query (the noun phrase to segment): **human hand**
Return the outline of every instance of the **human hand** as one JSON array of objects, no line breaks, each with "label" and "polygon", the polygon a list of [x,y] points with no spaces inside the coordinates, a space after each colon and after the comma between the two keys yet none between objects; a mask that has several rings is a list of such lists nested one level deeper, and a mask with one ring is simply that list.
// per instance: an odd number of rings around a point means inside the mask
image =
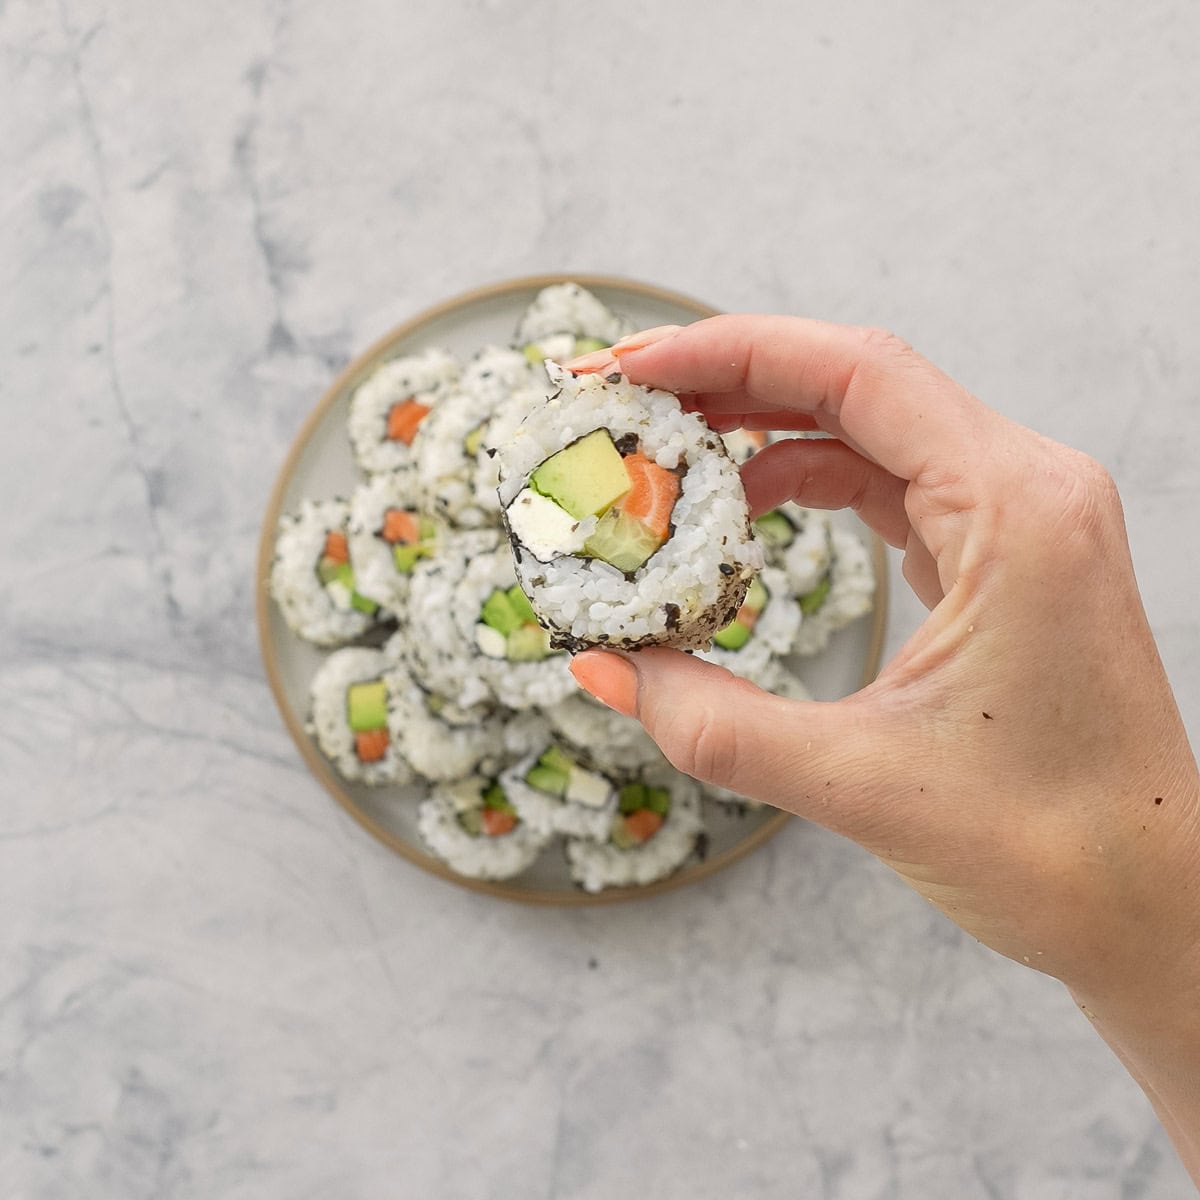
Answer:
[{"label": "human hand", "polygon": [[[742,469],[747,495],[755,514],[791,498],[812,507],[851,507],[890,544],[904,550],[904,576],[932,612],[870,687],[835,704],[803,703],[773,697],[699,659],[664,649],[624,656],[595,649],[577,657],[572,667],[580,682],[610,705],[636,714],[673,763],[690,774],[799,814],[861,843],[966,930],[1002,953],[1062,979],[1149,1092],[1168,1030],[1192,1029],[1200,985],[1200,798],[1196,767],[1137,592],[1116,488],[1098,463],[999,416],[891,335],[783,317],[726,316],[625,338],[610,353],[631,381],[672,390],[720,430],[817,428],[833,439],[792,439],[768,446]],[[1156,1103],[1181,1105],[1200,1123],[1200,1084],[1191,1083],[1190,1104],[1160,1082]],[[1191,1030],[1191,1079],[1200,1079],[1200,1035]]]}]

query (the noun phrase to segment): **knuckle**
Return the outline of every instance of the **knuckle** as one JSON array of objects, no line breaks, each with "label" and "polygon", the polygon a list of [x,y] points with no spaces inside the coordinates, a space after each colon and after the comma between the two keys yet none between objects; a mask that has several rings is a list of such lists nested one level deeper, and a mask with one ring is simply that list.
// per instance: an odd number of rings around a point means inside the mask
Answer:
[{"label": "knuckle", "polygon": [[706,703],[691,707],[672,707],[658,715],[652,735],[671,764],[686,774],[723,786],[728,786],[734,775],[737,758],[736,725]]}]

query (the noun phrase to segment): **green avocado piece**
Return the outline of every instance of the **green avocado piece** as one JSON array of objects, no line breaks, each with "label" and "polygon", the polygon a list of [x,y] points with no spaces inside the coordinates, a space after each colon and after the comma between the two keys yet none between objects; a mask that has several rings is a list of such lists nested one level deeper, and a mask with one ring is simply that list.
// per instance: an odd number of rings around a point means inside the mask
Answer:
[{"label": "green avocado piece", "polygon": [[760,613],[764,610],[769,599],[769,594],[757,576],[750,584],[744,601],[743,606],[756,613]]},{"label": "green avocado piece", "polygon": [[511,811],[512,807],[508,801],[502,786],[497,782],[492,782],[484,791],[482,795],[482,802],[484,807],[506,811]]},{"label": "green avocado piece", "polygon": [[481,610],[481,619],[484,624],[496,630],[507,637],[523,626],[524,620],[514,609],[509,595],[504,590],[496,589],[486,599]]},{"label": "green avocado piece", "polygon": [[596,429],[573,442],[544,461],[531,475],[530,483],[534,490],[553,501],[572,516],[579,519],[603,513],[631,488],[631,483],[627,469],[607,430]]},{"label": "green avocado piece", "polygon": [[715,644],[726,650],[737,650],[744,646],[751,636],[751,630],[739,620],[735,620],[716,633],[712,639]]},{"label": "green avocado piece", "polygon": [[781,549],[785,548],[791,544],[795,537],[796,531],[790,520],[780,510],[772,510],[757,518],[754,523],[755,530],[770,546]]},{"label": "green avocado piece", "polygon": [[584,554],[607,562],[625,574],[639,569],[663,544],[641,521],[620,510],[609,510],[599,521],[596,529],[584,544]]},{"label": "green avocado piece", "polygon": [[822,607],[830,592],[832,580],[831,574],[827,573],[813,590],[800,597],[799,603],[802,612],[806,617],[814,614]]},{"label": "green avocado piece", "polygon": [[419,559],[427,556],[430,552],[430,548],[423,542],[412,544],[394,544],[391,548],[395,567],[398,572],[406,574],[411,572]]},{"label": "green avocado piece", "polygon": [[548,768],[567,777],[575,767],[574,761],[556,746],[550,746],[541,756],[538,761],[538,765]]},{"label": "green avocado piece", "polygon": [[382,679],[352,684],[347,688],[347,719],[352,732],[364,732],[385,727],[387,723],[387,687]]},{"label": "green avocado piece", "polygon": [[352,590],[350,600],[351,608],[364,614],[371,615],[375,613],[379,606],[375,601],[361,595],[355,591]]},{"label": "green avocado piece", "polygon": [[322,557],[318,564],[317,570],[318,576],[322,584],[328,584],[341,578],[342,567],[350,571],[352,580],[352,570],[347,563],[340,563],[330,558]]},{"label": "green avocado piece", "polygon": [[507,590],[506,594],[511,608],[525,624],[537,624],[537,617],[526,595],[519,585],[515,585]]},{"label": "green avocado piece", "polygon": [[668,815],[670,808],[670,794],[667,789],[647,786],[644,807],[664,818]]},{"label": "green avocado piece", "polygon": [[521,350],[527,361],[536,366],[541,364],[545,357],[541,344],[536,342],[530,342],[522,346]]},{"label": "green avocado piece", "polygon": [[646,806],[646,797],[648,789],[643,784],[629,784],[620,788],[618,805],[620,813],[626,815],[631,814]]},{"label": "green avocado piece", "polygon": [[512,662],[539,661],[549,656],[548,634],[539,626],[523,624],[507,635],[506,658]]},{"label": "green avocado piece", "polygon": [[579,356],[607,348],[609,344],[601,339],[593,336],[576,336],[574,343],[574,355]]},{"label": "green avocado piece", "polygon": [[525,777],[525,781],[529,786],[557,797],[562,797],[565,793],[568,782],[568,776],[547,766],[535,765],[529,769]]},{"label": "green avocado piece", "polygon": [[486,423],[481,423],[465,435],[463,442],[464,452],[471,457],[475,457],[479,451]]}]

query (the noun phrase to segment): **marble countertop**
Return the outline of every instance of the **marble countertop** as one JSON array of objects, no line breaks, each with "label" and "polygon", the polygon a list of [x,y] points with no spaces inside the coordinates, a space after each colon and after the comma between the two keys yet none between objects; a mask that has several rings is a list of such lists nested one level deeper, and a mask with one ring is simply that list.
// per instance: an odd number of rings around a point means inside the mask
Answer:
[{"label": "marble countertop", "polygon": [[[471,1197],[823,1197],[829,1200],[1111,1200],[1187,1196],[1190,1186],[1143,1098],[1056,983],[983,950],[858,849],[799,821],[749,859],[701,884],[637,904],[581,911],[530,909],[465,893],[404,863],[353,823],[306,772],[276,713],[258,658],[253,612],[255,538],[274,474],[303,418],[341,365],[402,318],[476,284],[545,271],[593,271],[651,281],[732,310],[788,311],[893,328],[997,408],[1104,461],[1122,488],[1144,597],[1193,740],[1200,732],[1200,575],[1193,524],[1200,513],[1200,83],[1195,68],[1200,8],[1175,3],[814,5],[583,5],[454,0],[442,3],[0,1],[0,408],[3,432],[0,594],[0,1190],[6,1198]],[[891,651],[921,617],[895,572]]]}]

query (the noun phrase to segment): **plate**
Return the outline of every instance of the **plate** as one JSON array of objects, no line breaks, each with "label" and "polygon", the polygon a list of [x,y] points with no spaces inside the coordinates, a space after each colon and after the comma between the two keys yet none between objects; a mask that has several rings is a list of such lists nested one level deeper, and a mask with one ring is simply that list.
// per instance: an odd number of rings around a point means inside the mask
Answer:
[{"label": "plate", "polygon": [[[344,368],[305,420],[283,463],[268,502],[262,528],[257,566],[256,603],[261,651],[268,680],[285,723],[305,763],[322,785],[366,830],[409,861],[442,878],[479,893],[523,902],[585,906],[643,898],[708,877],[762,845],[792,818],[770,808],[734,815],[706,802],[707,854],[668,878],[644,887],[613,888],[596,894],[583,893],[570,880],[564,856],[551,846],[529,870],[514,880],[495,882],[463,878],[425,851],[417,833],[416,808],[422,791],[414,786],[373,788],[347,783],[335,774],[304,730],[309,682],[328,652],[305,643],[289,631],[267,589],[278,519],[304,499],[349,495],[362,478],[353,461],[346,430],[349,396],[382,360],[436,345],[448,348],[464,362],[485,344],[509,344],[522,313],[542,287],[575,280],[638,328],[687,323],[718,311],[688,297],[636,281],[589,275],[548,275],[518,279],[479,288],[427,309],[389,333]],[[877,581],[874,613],[835,634],[825,652],[799,661],[803,679],[816,699],[833,700],[870,683],[878,669],[886,624],[887,566],[882,543],[849,513],[835,517],[854,526],[870,542]]]}]

